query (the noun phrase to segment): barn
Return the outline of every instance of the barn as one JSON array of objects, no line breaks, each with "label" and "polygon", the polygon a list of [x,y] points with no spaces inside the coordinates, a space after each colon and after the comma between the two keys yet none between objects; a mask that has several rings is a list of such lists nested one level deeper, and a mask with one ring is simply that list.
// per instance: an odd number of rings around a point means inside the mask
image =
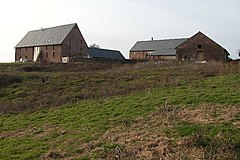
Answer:
[{"label": "barn", "polygon": [[229,60],[228,55],[229,57],[229,55],[228,51],[217,43],[201,32],[199,32],[193,36],[189,38],[175,39],[157,40],[145,41],[138,41],[131,49],[129,55],[130,59],[135,60],[173,60],[182,61],[203,62],[218,61],[225,62]]},{"label": "barn", "polygon": [[88,50],[89,56],[89,58],[100,59],[104,59],[119,60],[125,60],[125,59],[121,52],[116,50],[103,49],[99,48],[92,48],[91,46]]},{"label": "barn", "polygon": [[180,61],[185,61],[206,62],[215,61],[222,62],[226,62],[230,59],[228,58],[229,54],[228,51],[217,43],[201,32],[199,32],[178,46],[176,48],[176,52],[177,60]]},{"label": "barn", "polygon": [[185,38],[181,38],[183,39],[173,39],[157,40],[143,41],[139,41],[131,48],[129,56],[131,60],[176,60],[176,50],[175,48],[182,43],[188,39]]},{"label": "barn", "polygon": [[36,62],[47,62],[45,63],[54,62],[62,62],[62,60],[70,57],[74,57],[78,56],[83,57],[88,57],[88,47],[86,42],[79,29],[77,24],[71,24],[41,29],[28,32],[22,40],[16,45],[15,50],[15,61],[23,61],[21,60]]}]

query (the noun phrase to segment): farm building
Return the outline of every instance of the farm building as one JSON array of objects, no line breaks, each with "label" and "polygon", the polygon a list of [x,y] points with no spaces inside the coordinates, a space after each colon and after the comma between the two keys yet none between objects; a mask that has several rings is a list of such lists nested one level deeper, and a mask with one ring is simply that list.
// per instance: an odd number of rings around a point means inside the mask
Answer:
[{"label": "farm building", "polygon": [[174,39],[161,40],[143,41],[139,41],[134,45],[130,51],[130,56],[129,54],[130,59],[141,60],[167,60],[190,61],[194,61],[198,62],[205,61],[219,61],[226,62],[228,59],[229,54],[226,49],[225,49],[221,46],[199,31],[198,33],[191,37],[192,38]]},{"label": "farm building", "polygon": [[140,60],[145,60],[143,59],[152,60],[176,60],[176,52],[175,48],[182,43],[188,39],[184,38],[182,39],[173,39],[159,40],[143,41],[139,41],[131,48],[129,57],[131,58],[129,59]]},{"label": "farm building", "polygon": [[88,48],[87,44],[78,27],[76,23],[72,24],[65,25],[49,28],[40,29],[40,30],[29,31],[21,41],[16,45],[15,50],[15,61],[20,61],[24,59],[27,61],[40,62],[62,62],[62,59],[76,56],[87,57],[88,53]]},{"label": "farm building", "polygon": [[88,50],[89,56],[89,58],[106,59],[121,60],[125,60],[125,59],[121,52],[120,51],[112,50],[105,49],[95,48],[91,48],[91,46]]},{"label": "farm building", "polygon": [[214,61],[219,61],[224,62],[228,61],[228,58],[229,54],[227,50],[221,46],[211,39],[201,32],[199,32],[193,36],[178,46],[176,47],[177,59],[179,61],[194,61],[198,62],[207,61],[205,62]]}]

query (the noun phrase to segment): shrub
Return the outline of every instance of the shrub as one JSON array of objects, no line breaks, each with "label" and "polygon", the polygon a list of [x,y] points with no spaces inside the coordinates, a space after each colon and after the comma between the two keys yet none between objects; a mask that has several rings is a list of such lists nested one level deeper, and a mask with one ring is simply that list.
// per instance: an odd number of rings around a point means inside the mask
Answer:
[{"label": "shrub", "polygon": [[22,81],[22,77],[16,75],[6,74],[0,74],[0,86],[2,87],[3,86],[10,85],[16,83],[21,83]]},{"label": "shrub", "polygon": [[33,65],[29,66],[25,66],[23,67],[23,71],[28,72],[34,72],[45,71],[46,70],[45,66],[42,66]]}]

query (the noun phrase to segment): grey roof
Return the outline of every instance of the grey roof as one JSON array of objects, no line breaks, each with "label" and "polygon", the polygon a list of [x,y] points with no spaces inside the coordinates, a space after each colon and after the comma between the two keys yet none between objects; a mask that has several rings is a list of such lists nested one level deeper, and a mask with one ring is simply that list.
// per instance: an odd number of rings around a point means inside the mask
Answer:
[{"label": "grey roof", "polygon": [[162,40],[144,41],[139,41],[134,45],[130,51],[134,52],[139,51],[152,51],[151,55],[176,55],[176,50],[175,48],[187,40],[187,38],[184,38],[180,39],[170,39]]},{"label": "grey roof", "polygon": [[95,48],[89,48],[88,51],[89,55],[94,58],[101,58],[110,59],[121,60],[125,60],[124,56],[122,55],[120,51],[112,50],[103,49]]},{"label": "grey roof", "polygon": [[28,32],[25,36],[16,46],[16,48],[23,47],[44,46],[42,45],[55,45],[62,44],[63,41],[75,25],[78,25],[75,23],[73,24],[71,24],[54,27],[37,30],[31,31]]}]

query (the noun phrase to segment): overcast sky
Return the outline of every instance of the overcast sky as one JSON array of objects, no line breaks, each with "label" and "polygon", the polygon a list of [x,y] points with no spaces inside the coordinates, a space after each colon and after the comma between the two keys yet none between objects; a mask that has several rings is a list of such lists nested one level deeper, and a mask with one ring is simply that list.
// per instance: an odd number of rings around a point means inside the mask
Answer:
[{"label": "overcast sky", "polygon": [[85,39],[89,45],[96,43],[102,48],[113,49],[120,50],[127,59],[128,53],[131,47],[139,40],[150,40],[152,36],[155,39],[186,38],[190,37],[199,31],[201,31],[221,45],[231,53],[231,57],[236,58],[240,45],[240,0],[147,0],[40,0],[3,0],[0,6],[0,19],[1,23],[0,34],[0,62],[10,62],[14,61],[14,46],[25,36],[28,31],[42,28],[46,28],[66,24],[77,23]]}]

